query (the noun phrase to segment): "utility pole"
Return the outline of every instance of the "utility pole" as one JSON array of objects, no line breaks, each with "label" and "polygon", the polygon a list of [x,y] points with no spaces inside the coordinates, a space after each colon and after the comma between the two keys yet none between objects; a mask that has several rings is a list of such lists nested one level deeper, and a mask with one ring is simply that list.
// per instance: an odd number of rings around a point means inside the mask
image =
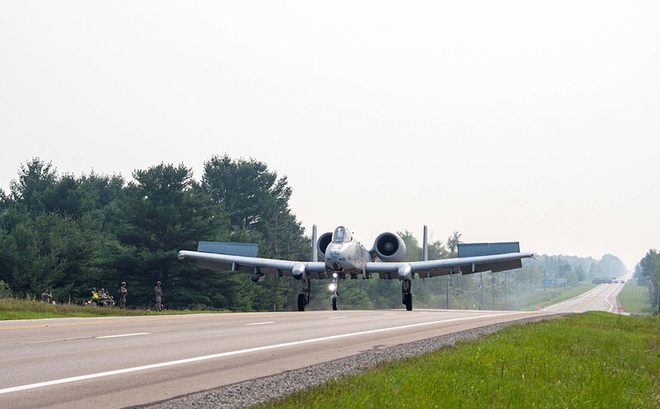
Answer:
[{"label": "utility pole", "polygon": [[480,275],[481,284],[480,289],[480,296],[481,300],[480,305],[480,309],[483,309],[484,307],[484,289],[483,284],[484,286],[483,279],[483,272],[481,272]]},{"label": "utility pole", "polygon": [[449,309],[450,307],[450,303],[449,296],[450,298],[451,279],[452,276],[451,273],[450,273],[446,282],[446,309]]},{"label": "utility pole", "polygon": [[497,279],[496,278],[495,273],[492,273],[491,271],[492,278],[491,276],[492,292],[492,308],[494,311],[495,307],[495,287]]}]

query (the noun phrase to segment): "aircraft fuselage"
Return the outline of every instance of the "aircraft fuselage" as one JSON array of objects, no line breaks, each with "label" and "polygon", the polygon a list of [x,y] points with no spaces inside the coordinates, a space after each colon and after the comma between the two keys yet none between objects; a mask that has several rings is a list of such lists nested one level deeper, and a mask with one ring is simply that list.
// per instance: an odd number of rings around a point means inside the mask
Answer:
[{"label": "aircraft fuselage", "polygon": [[326,248],[319,249],[324,255],[326,272],[331,273],[338,273],[339,275],[364,273],[368,262],[373,261],[369,251],[361,244],[357,241],[353,239],[351,232],[343,226],[339,226],[334,231],[327,245],[322,245]]},{"label": "aircraft fuselage", "polygon": [[364,273],[367,262],[371,261],[370,255],[367,249],[359,243],[354,241],[346,242],[336,242],[332,241],[328,246],[325,253],[325,261],[326,269],[333,272],[340,272],[350,274]]}]

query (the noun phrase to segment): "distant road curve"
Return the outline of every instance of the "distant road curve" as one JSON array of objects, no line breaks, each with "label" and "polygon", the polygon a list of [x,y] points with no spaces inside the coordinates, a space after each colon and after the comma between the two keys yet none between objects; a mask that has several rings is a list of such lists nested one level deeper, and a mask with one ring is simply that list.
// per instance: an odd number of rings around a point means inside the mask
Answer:
[{"label": "distant road curve", "polygon": [[617,312],[619,305],[617,296],[626,284],[620,283],[613,283],[611,284],[600,284],[592,289],[576,297],[545,308],[543,311],[559,313],[579,313],[589,311],[594,311]]}]

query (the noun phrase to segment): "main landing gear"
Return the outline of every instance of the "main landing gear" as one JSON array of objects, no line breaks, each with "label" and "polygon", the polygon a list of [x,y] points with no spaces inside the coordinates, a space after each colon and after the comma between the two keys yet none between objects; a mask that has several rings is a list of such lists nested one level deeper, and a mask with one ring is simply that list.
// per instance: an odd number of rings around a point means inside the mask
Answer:
[{"label": "main landing gear", "polygon": [[[309,304],[310,300],[311,284],[309,277],[302,277],[302,291],[298,296],[298,311],[305,311],[305,306]],[[413,307],[411,289],[412,280],[407,280],[401,280],[402,290],[402,304],[405,305],[407,311],[412,311]],[[337,310],[338,308],[337,304],[338,296],[338,274],[333,272],[332,281],[329,288],[332,293],[331,300],[332,310]]]},{"label": "main landing gear", "polygon": [[302,278],[302,282],[303,286],[302,291],[298,296],[298,311],[305,311],[305,306],[309,304],[310,300],[310,293],[311,285],[309,277],[306,276]]},{"label": "main landing gear", "polygon": [[411,280],[403,280],[401,281],[402,287],[402,302],[405,306],[407,311],[411,311],[412,309],[412,303],[411,284]]}]

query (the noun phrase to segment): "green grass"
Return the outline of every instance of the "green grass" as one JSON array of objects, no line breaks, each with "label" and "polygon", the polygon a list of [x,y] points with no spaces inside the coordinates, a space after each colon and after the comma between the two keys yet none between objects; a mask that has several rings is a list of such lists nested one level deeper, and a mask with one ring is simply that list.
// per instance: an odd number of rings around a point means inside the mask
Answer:
[{"label": "green grass", "polygon": [[158,312],[142,309],[126,309],[86,306],[80,306],[69,304],[61,304],[55,305],[34,301],[9,298],[0,299],[0,320],[14,320],[31,319],[54,318],[77,317],[129,316],[157,315],[174,314],[185,314],[206,312],[210,311],[169,310]]},{"label": "green grass", "polygon": [[628,282],[619,294],[619,299],[624,308],[624,312],[635,314],[651,314],[657,311],[657,310],[651,307],[649,296],[649,290],[644,286],[639,286],[633,282]]},{"label": "green grass", "polygon": [[608,313],[592,312],[527,325],[513,326],[475,341],[469,341],[429,354],[381,365],[358,375],[334,380],[319,387],[295,394],[283,400],[262,405],[259,408],[459,408],[660,408],[660,317],[622,316]]}]

